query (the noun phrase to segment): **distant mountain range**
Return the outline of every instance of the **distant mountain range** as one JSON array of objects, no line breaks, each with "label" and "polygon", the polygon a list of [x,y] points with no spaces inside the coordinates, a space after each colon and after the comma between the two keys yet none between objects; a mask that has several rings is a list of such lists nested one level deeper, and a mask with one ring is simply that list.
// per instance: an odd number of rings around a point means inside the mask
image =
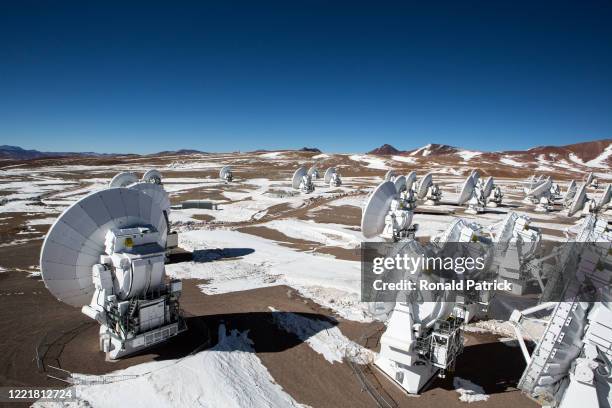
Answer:
[{"label": "distant mountain range", "polygon": [[388,144],[383,145],[368,152],[368,154],[382,156],[402,156],[418,158],[430,157],[439,160],[468,162],[474,160],[499,161],[504,162],[510,160],[516,163],[527,162],[563,162],[580,164],[590,167],[599,167],[603,168],[612,166],[612,139],[605,139],[595,141],[585,142],[561,146],[541,146],[522,151],[509,151],[487,152],[463,149],[458,147],[441,144],[429,144],[417,149],[402,151]]},{"label": "distant mountain range", "polygon": [[104,154],[92,152],[44,152],[36,150],[27,150],[17,146],[4,145],[0,145],[0,159],[8,159],[25,160],[50,157],[60,157],[64,156],[101,157],[113,154]]}]

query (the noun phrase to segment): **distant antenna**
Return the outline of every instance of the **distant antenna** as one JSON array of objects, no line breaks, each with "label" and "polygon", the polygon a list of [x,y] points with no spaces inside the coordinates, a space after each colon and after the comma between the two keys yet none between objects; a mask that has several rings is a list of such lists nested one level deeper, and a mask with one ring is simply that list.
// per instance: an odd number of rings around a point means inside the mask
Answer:
[{"label": "distant antenna", "polygon": [[462,187],[461,191],[459,195],[458,204],[461,205],[468,204],[468,208],[466,209],[466,213],[475,214],[483,212],[486,204],[482,191],[480,187],[478,187],[477,182],[474,178],[473,172],[471,175],[467,177]]},{"label": "distant antenna", "polygon": [[395,172],[392,170],[388,170],[390,171],[387,171],[384,177],[384,181],[391,181],[395,176]]},{"label": "distant antenna", "polygon": [[470,175],[474,180],[475,183],[479,181],[480,177],[480,173],[475,169],[474,168],[470,174]]},{"label": "distant antenna", "polygon": [[335,167],[330,167],[325,171],[324,176],[324,183],[329,185],[331,187],[336,187],[341,186],[342,182],[338,173],[337,172]]},{"label": "distant antenna", "polygon": [[432,186],[433,182],[433,174],[431,173],[427,173],[420,181],[417,190],[417,198],[420,199],[424,199],[427,194],[427,191],[430,186]]},{"label": "distant antenna", "polygon": [[586,193],[587,183],[583,183],[578,189],[575,195],[567,209],[567,215],[572,216],[578,212],[578,211],[583,210],[585,205],[587,201]]},{"label": "distant antenna", "polygon": [[474,192],[475,184],[474,178],[470,174],[466,179],[463,184],[459,196],[458,201],[458,205],[464,205],[472,196]]},{"label": "distant antenna", "polygon": [[[309,168],[308,172],[307,172],[310,177],[314,180],[318,179],[319,177],[319,173],[317,168],[316,165],[313,165],[313,166]],[[328,183],[327,181],[326,183]]]},{"label": "distant antenna", "polygon": [[125,187],[131,184],[138,182],[139,180],[138,176],[132,172],[121,172],[114,176],[111,180],[109,184],[109,188]]},{"label": "distant antenna", "polygon": [[483,186],[483,195],[486,199],[487,198],[490,196],[494,186],[494,180],[492,176],[488,177]]},{"label": "distant antenna", "polygon": [[378,185],[368,199],[362,213],[361,226],[362,234],[367,238],[371,238],[380,236],[386,239],[396,241],[409,235],[414,233],[414,229],[410,229],[413,215],[412,211],[404,207],[393,182],[387,181]]},{"label": "distant antenna", "polygon": [[586,177],[584,181],[584,184],[588,186],[591,185],[592,182],[594,178],[593,172],[589,172]]},{"label": "distant antenna", "polygon": [[442,194],[437,184],[433,184],[433,173],[430,172],[424,176],[419,185],[417,189],[417,199],[425,199],[425,204],[430,205],[436,205],[440,201]]},{"label": "distant antenna", "polygon": [[417,178],[417,174],[416,171],[411,171],[406,177],[406,187],[408,190],[412,190]]},{"label": "distant antenna", "polygon": [[233,180],[233,176],[231,167],[229,166],[223,166],[220,171],[219,174],[219,178],[224,181],[229,183]]},{"label": "distant antenna", "polygon": [[533,203],[536,203],[535,211],[540,212],[546,212],[552,210],[552,204],[549,199],[550,195],[550,190],[552,183],[550,178],[539,184],[527,193],[527,198],[531,199]]},{"label": "distant antenna", "polygon": [[300,166],[294,173],[292,179],[292,187],[295,189],[300,190],[306,193],[310,193],[310,192],[314,191],[314,185],[311,178],[307,173],[306,167]]},{"label": "distant antenna", "polygon": [[162,182],[162,178],[161,174],[158,170],[154,169],[149,169],[151,170],[146,171],[143,176],[141,180],[148,183],[161,184]]},{"label": "distant antenna", "polygon": [[572,180],[569,185],[564,196],[563,201],[568,204],[572,200],[576,193],[577,189],[577,185],[575,180]]},{"label": "distant antenna", "polygon": [[393,182],[395,186],[398,193],[400,193],[406,190],[407,183],[406,182],[406,177],[404,176],[399,176],[395,178]]},{"label": "distant antenna", "polygon": [[610,202],[612,198],[612,185],[608,184],[602,194],[596,202],[597,209],[601,211],[602,211],[606,210],[609,206]]}]

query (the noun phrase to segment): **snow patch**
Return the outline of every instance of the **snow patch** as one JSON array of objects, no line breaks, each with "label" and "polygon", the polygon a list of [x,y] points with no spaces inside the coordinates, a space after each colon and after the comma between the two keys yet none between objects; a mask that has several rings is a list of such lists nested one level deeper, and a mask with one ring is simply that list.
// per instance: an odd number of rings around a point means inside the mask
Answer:
[{"label": "snow patch", "polygon": [[459,393],[460,395],[459,399],[460,401],[469,403],[481,401],[486,401],[489,399],[489,395],[485,394],[484,389],[480,386],[471,382],[471,381],[458,377],[454,377],[453,382],[453,386],[455,387],[455,391]]},{"label": "snow patch", "polygon": [[318,319],[312,319],[295,313],[285,312],[279,312],[272,307],[268,307],[273,312],[273,319],[276,325],[287,332],[295,335],[301,340],[305,342],[316,352],[322,355],[329,363],[340,362],[346,357],[360,364],[366,364],[372,361],[374,354],[370,350],[366,349],[350,340],[342,334],[338,327],[327,321]]}]

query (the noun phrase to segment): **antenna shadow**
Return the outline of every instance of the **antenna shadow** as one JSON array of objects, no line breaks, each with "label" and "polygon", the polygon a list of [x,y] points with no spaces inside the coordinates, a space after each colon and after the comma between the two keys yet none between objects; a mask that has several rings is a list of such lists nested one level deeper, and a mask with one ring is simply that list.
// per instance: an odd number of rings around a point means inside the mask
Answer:
[{"label": "antenna shadow", "polygon": [[[239,349],[243,351],[252,351],[258,353],[277,353],[297,346],[318,333],[334,327],[338,324],[336,320],[320,314],[275,311],[265,312],[233,313],[185,317],[189,329],[167,342],[153,348],[143,351],[144,354],[151,354],[158,355],[153,359],[160,361],[181,358],[208,349],[213,352],[219,340],[219,326],[223,323],[228,336],[233,329],[242,332],[248,331],[247,336],[253,343],[250,350]],[[223,351],[228,351],[225,346]]]},{"label": "antenna shadow", "polygon": [[207,249],[195,250],[191,252],[187,251],[181,251],[176,253],[170,254],[168,263],[171,264],[185,262],[195,262],[200,263],[211,262],[226,259],[236,259],[253,253],[256,251],[251,248],[214,248],[212,249]]}]

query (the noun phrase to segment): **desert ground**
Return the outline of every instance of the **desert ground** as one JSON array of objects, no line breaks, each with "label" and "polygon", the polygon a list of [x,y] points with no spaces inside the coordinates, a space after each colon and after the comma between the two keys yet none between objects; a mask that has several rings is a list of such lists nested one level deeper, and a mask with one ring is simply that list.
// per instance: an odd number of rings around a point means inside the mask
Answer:
[{"label": "desert ground", "polygon": [[[441,204],[434,207],[418,206],[413,222],[419,224],[417,237],[425,239],[443,230],[455,216],[487,225],[500,221],[509,210],[528,215],[547,240],[565,240],[564,231],[580,220],[563,215],[560,205],[551,213],[535,213],[532,205],[523,203],[522,181],[534,173],[549,175],[564,189],[571,179],[582,180],[589,170],[604,184],[612,181],[607,156],[586,161],[552,160],[546,155],[529,162],[513,155],[482,157],[468,150],[458,154],[414,155],[327,154],[303,151],[266,151],[246,153],[54,158],[0,162],[0,386],[27,386],[66,387],[68,378],[77,384],[82,407],[130,401],[132,406],[181,406],[442,407],[479,406],[494,407],[534,407],[538,405],[515,389],[525,365],[509,324],[485,318],[466,327],[464,353],[460,356],[454,375],[436,379],[420,396],[408,396],[372,365],[385,324],[372,318],[366,304],[360,302],[360,244],[364,239],[360,231],[361,209],[368,195],[390,168],[400,175],[416,169],[419,178],[431,171],[443,192]],[[98,349],[98,325],[76,309],[60,302],[46,290],[39,271],[39,255],[45,232],[65,208],[88,193],[104,188],[116,173],[129,170],[141,174],[152,167],[158,169],[174,206],[169,218],[183,252],[174,256],[166,266],[168,276],[184,280],[181,307],[190,330],[165,344],[119,361],[109,363]],[[461,183],[473,168],[494,177],[504,194],[504,205],[475,216],[455,204]],[[325,185],[321,179],[315,181],[316,191],[307,195],[291,189],[290,179],[297,166],[316,164],[320,170],[336,165],[344,184],[336,189]],[[192,199],[205,200],[218,204],[217,210],[177,208],[181,202]],[[231,164],[235,180],[228,185],[217,178],[221,166]],[[601,193],[602,188],[587,191],[590,197]]]}]

